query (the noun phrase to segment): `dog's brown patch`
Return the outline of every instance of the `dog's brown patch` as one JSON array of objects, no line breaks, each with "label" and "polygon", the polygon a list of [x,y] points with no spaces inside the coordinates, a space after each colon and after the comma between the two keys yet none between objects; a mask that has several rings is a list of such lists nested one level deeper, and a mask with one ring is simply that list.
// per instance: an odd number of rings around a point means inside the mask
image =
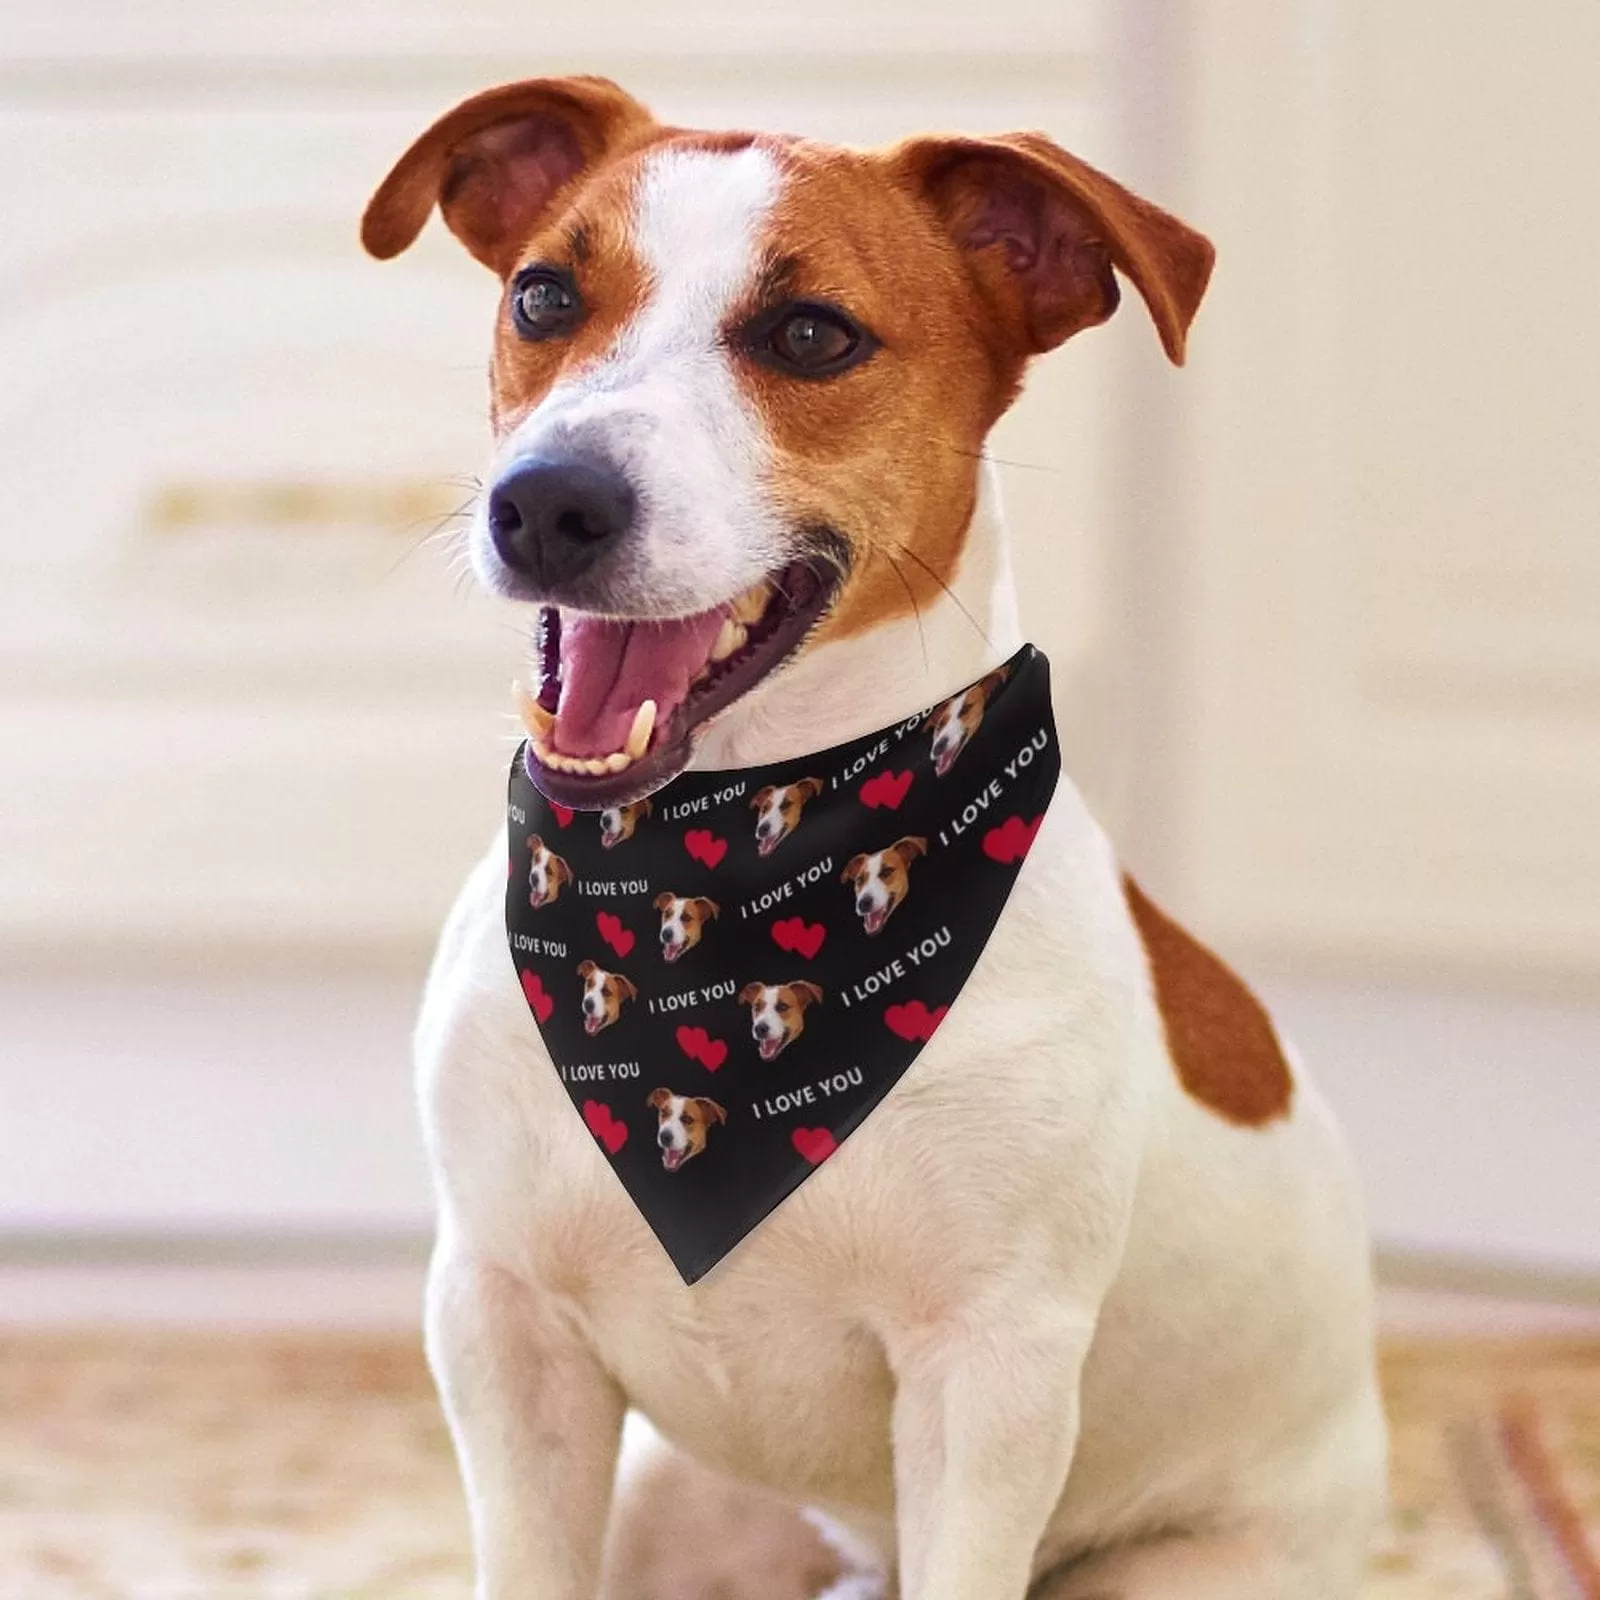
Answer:
[{"label": "dog's brown patch", "polygon": [[1158,909],[1129,876],[1123,878],[1126,899],[1147,954],[1170,1055],[1185,1091],[1220,1116],[1241,1126],[1259,1126],[1288,1114],[1293,1092],[1293,1079],[1267,1012],[1241,979],[1216,955]]}]

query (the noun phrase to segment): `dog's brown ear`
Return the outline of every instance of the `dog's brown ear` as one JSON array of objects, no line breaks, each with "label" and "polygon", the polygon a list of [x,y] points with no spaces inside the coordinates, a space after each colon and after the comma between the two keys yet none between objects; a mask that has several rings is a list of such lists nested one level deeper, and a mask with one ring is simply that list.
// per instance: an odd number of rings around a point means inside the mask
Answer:
[{"label": "dog's brown ear", "polygon": [[671,1091],[665,1088],[657,1088],[648,1096],[647,1105],[652,1108],[659,1110],[670,1104],[672,1097]]},{"label": "dog's brown ear", "polygon": [[702,915],[715,920],[719,915],[719,907],[717,903],[704,896],[696,898],[696,904],[702,908]]},{"label": "dog's brown ear", "polygon": [[645,816],[649,816],[653,814],[652,802],[648,797],[636,803],[636,810],[641,814]]},{"label": "dog's brown ear", "polygon": [[764,986],[756,982],[746,984],[737,997],[736,1003],[742,1005],[749,1005],[760,999]]},{"label": "dog's brown ear", "polygon": [[586,980],[598,970],[595,961],[586,959],[578,965],[577,970],[578,975]]},{"label": "dog's brown ear", "polygon": [[802,1010],[806,1004],[819,1003],[823,1000],[823,992],[818,985],[808,980],[801,980],[788,985],[802,1001]]},{"label": "dog's brown ear", "polygon": [[708,1122],[727,1124],[727,1114],[725,1110],[718,1102],[702,1097],[696,1098]]},{"label": "dog's brown ear", "polygon": [[428,128],[399,159],[370,200],[362,219],[361,236],[367,251],[382,260],[398,255],[416,239],[436,203],[448,226],[472,255],[504,277],[514,265],[518,250],[559,193],[593,164],[629,144],[654,122],[648,110],[606,78],[579,76],[531,80],[500,86],[467,99]]},{"label": "dog's brown ear", "polygon": [[919,836],[907,836],[897,840],[893,848],[903,856],[907,863],[919,857],[927,854],[928,846],[926,838]]},{"label": "dog's brown ear", "polygon": [[1050,350],[1081,330],[1109,319],[1121,297],[1113,269],[1125,274],[1143,296],[1169,359],[1183,364],[1187,332],[1206,288],[1215,254],[1208,240],[1171,215],[1135,195],[1038,132],[1024,132],[991,139],[949,137],[910,139],[887,153],[892,168],[932,205],[966,260],[974,282],[1008,340],[1024,356]]},{"label": "dog's brown ear", "polygon": [[667,911],[672,905],[675,898],[670,892],[664,891],[656,895],[653,905],[659,911]]},{"label": "dog's brown ear", "polygon": [[773,786],[769,785],[764,787],[753,796],[748,803],[751,809],[761,809],[769,802],[774,791]]},{"label": "dog's brown ear", "polygon": [[527,837],[526,845],[530,852],[537,853],[540,849],[542,845],[541,835],[536,834],[532,834]]},{"label": "dog's brown ear", "polygon": [[560,884],[571,881],[571,872],[570,868],[564,859],[556,855],[551,854],[548,870],[554,882]]},{"label": "dog's brown ear", "polygon": [[812,777],[807,777],[799,781],[796,787],[803,797],[807,799],[816,797],[823,791],[824,785],[822,780]]},{"label": "dog's brown ear", "polygon": [[985,676],[981,681],[981,685],[986,706],[988,701],[1008,680],[1010,673],[1010,665],[1002,665]]},{"label": "dog's brown ear", "polygon": [[840,882],[852,882],[857,878],[867,862],[867,856],[863,854],[858,854],[849,861],[840,876]]},{"label": "dog's brown ear", "polygon": [[637,1000],[637,989],[631,980],[619,973],[613,973],[612,976],[620,992],[629,1000]]}]

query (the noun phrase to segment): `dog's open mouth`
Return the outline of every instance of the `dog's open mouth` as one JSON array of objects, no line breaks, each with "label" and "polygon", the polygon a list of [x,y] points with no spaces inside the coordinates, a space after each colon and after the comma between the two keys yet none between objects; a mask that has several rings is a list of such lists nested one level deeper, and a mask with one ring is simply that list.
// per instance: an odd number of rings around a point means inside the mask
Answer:
[{"label": "dog's open mouth", "polygon": [[759,1042],[759,1054],[763,1060],[771,1060],[778,1054],[782,1047],[784,1042],[781,1037],[763,1037]]},{"label": "dog's open mouth", "polygon": [[669,1171],[675,1171],[683,1164],[687,1152],[683,1149],[672,1147],[665,1147],[663,1151],[662,1159],[664,1167]]},{"label": "dog's open mouth", "polygon": [[683,942],[670,942],[663,945],[664,958],[669,962],[676,962],[687,948],[687,944]]},{"label": "dog's open mouth", "polygon": [[867,911],[863,919],[865,932],[869,935],[875,935],[882,931],[888,919],[889,912],[888,908],[874,908]]},{"label": "dog's open mouth", "polygon": [[667,620],[614,618],[542,605],[538,625],[538,693],[522,692],[519,707],[532,754],[530,776],[548,800],[577,809],[599,809],[641,799],[678,775],[691,759],[695,732],[791,656],[830,603],[838,581],[810,559],[788,564],[723,605],[693,616]]}]

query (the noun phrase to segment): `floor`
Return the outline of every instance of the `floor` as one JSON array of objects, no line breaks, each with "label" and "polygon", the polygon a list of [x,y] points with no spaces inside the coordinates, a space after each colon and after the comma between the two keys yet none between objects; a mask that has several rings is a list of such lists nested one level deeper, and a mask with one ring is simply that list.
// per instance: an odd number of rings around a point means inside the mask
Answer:
[{"label": "floor", "polygon": [[[0,1598],[11,1600],[465,1600],[470,1591],[465,1520],[448,1443],[414,1336],[382,1331],[211,1331],[147,1327],[116,1333],[55,1332],[40,1327],[0,1333]],[[1394,1436],[1394,1502],[1390,1526],[1374,1554],[1366,1600],[1600,1600],[1600,1337],[1544,1333],[1514,1339],[1413,1334],[1387,1338],[1383,1365]]]}]

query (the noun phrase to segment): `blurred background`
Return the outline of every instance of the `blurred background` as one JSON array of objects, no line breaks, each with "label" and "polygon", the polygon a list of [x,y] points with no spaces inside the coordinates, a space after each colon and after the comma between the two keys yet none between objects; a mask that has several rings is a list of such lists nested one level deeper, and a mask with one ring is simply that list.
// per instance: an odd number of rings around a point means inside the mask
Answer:
[{"label": "blurred background", "polygon": [[1277,1007],[1353,1133],[1388,1282],[1600,1306],[1600,469],[1600,349],[1591,280],[1600,245],[1599,8],[1588,2],[1508,8],[1446,0],[1008,0],[807,5],[289,0],[269,7],[61,0],[0,10],[0,1256],[0,1319],[413,1315],[431,1203],[411,1110],[407,1036],[430,946],[455,887],[497,826],[522,620],[462,586],[430,530],[467,499],[486,450],[485,369],[496,286],[435,223],[415,253],[381,267],[359,253],[356,217],[394,155],[437,112],[489,82],[576,69],[611,74],[670,119],[877,143],[920,128],[1042,129],[1212,235],[1220,262],[1182,373],[1167,367],[1138,303],[1043,364],[997,439],[1031,633],[1058,662],[1068,761],[1150,889],[1248,973]]}]

